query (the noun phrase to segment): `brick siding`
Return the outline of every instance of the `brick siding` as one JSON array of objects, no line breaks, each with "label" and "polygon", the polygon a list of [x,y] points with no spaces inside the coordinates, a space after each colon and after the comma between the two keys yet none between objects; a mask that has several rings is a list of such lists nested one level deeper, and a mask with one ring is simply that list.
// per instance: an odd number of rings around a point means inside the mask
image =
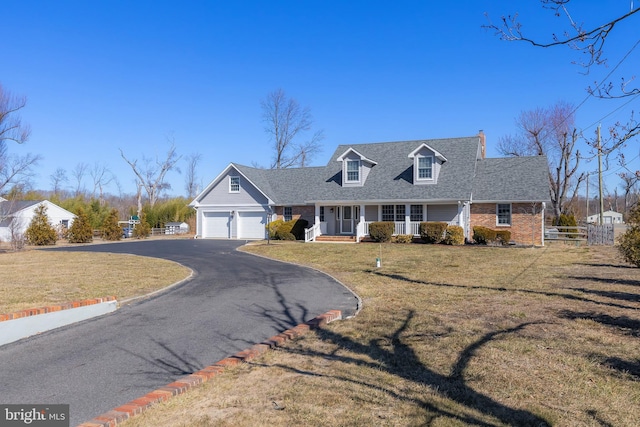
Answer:
[{"label": "brick siding", "polygon": [[473,203],[471,207],[470,223],[472,232],[474,226],[482,226],[496,230],[509,230],[511,233],[511,240],[523,245],[542,245],[542,213],[538,212],[540,209],[540,205],[536,203],[536,216],[531,215],[532,207],[532,203],[512,203],[511,226],[497,226],[496,203],[478,204]]}]

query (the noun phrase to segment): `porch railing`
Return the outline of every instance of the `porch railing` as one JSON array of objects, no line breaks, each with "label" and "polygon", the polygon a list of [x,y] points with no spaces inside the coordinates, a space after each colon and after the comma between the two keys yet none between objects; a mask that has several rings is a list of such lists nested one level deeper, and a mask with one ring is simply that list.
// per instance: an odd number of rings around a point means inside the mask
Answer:
[{"label": "porch railing", "polygon": [[313,225],[309,228],[305,230],[305,242],[315,241],[316,238],[322,234],[321,232],[320,225],[319,223]]}]

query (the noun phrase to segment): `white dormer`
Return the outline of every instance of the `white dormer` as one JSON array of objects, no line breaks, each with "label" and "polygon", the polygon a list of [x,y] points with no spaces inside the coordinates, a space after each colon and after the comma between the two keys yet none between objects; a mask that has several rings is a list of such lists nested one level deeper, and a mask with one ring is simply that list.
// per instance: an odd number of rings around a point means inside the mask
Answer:
[{"label": "white dormer", "polygon": [[376,162],[367,158],[354,149],[350,148],[337,158],[337,161],[342,163],[342,186],[362,186],[364,183],[372,167],[378,164]]},{"label": "white dormer", "polygon": [[417,185],[428,184],[436,184],[441,165],[448,160],[441,153],[424,143],[408,155],[409,158],[413,159],[413,183]]}]

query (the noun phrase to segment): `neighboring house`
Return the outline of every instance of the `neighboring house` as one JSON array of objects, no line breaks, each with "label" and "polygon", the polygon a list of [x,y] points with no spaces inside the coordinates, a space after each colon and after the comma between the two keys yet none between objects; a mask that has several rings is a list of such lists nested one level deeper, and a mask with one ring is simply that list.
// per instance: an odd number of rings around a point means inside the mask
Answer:
[{"label": "neighboring house", "polygon": [[189,225],[185,222],[170,222],[165,224],[165,234],[184,234],[189,232]]},{"label": "neighboring house", "polygon": [[27,201],[7,200],[0,197],[0,241],[8,242],[12,240],[12,235],[20,234],[24,235],[34,216],[36,208],[41,204],[47,207],[46,213],[52,226],[57,229],[62,228],[69,228],[76,216],[72,213],[46,200],[42,201]]},{"label": "neighboring house", "polygon": [[[623,214],[613,211],[609,210],[604,212],[603,213],[603,224],[623,224]],[[587,223],[594,224],[598,224],[600,221],[600,213],[592,215],[587,217]]]},{"label": "neighboring house", "polygon": [[544,206],[549,199],[548,166],[545,156],[485,159],[485,134],[470,137],[364,144],[339,145],[326,166],[282,169],[261,169],[230,163],[189,205],[196,209],[197,238],[264,239],[267,220],[301,218],[310,222],[306,240],[314,240],[320,235],[353,235],[357,241],[368,235],[368,225],[375,221],[395,221],[395,233],[417,235],[420,221],[439,221],[463,227],[466,239],[472,239],[472,226],[481,225],[496,229],[511,230],[513,241],[523,244],[543,245]]}]

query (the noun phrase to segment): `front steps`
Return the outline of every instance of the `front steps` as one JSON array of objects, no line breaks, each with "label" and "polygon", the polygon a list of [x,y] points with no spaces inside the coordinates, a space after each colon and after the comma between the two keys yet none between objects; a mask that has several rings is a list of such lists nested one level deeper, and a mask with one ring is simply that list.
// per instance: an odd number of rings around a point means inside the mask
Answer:
[{"label": "front steps", "polygon": [[354,236],[329,235],[328,235],[323,235],[316,237],[316,242],[323,242],[344,243],[355,243],[356,241],[356,237]]}]

